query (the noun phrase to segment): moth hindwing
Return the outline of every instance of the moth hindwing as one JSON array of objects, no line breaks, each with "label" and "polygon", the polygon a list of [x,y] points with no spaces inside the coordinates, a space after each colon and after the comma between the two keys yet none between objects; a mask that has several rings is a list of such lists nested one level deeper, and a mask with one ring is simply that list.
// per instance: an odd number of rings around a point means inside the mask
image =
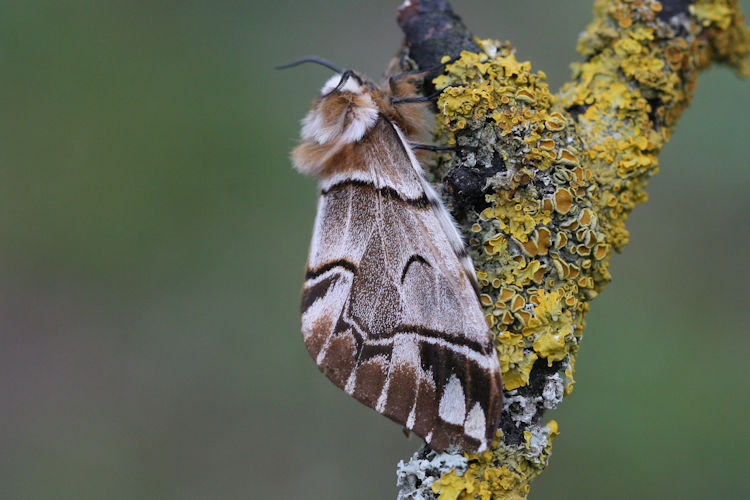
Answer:
[{"label": "moth hindwing", "polygon": [[311,356],[329,379],[356,399],[418,434],[439,452],[452,445],[466,451],[480,451],[488,448],[498,429],[501,406],[500,368],[492,338],[477,297],[475,272],[451,216],[425,178],[409,143],[420,129],[419,110],[402,98],[413,94],[413,85],[397,83],[388,89],[376,87],[349,70],[329,79],[303,122],[301,142],[291,155],[296,168],[319,179],[320,194],[302,298],[302,334]]}]

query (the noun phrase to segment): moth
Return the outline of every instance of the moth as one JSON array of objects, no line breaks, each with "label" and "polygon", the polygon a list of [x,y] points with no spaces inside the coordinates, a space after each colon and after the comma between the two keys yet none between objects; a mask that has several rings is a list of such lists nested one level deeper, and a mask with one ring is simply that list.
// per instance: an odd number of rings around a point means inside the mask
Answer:
[{"label": "moth", "polygon": [[416,95],[414,80],[408,73],[391,77],[388,86],[378,87],[351,70],[343,71],[324,61],[310,58],[288,64],[318,62],[337,72],[324,85],[302,123],[301,142],[291,153],[295,169],[318,178],[320,193],[302,296],[301,316],[302,332],[309,353],[328,378],[351,396],[424,438],[431,448],[440,452],[451,446],[466,451],[487,450],[498,429],[502,398],[500,368],[492,337],[479,302],[475,271],[452,217],[426,178],[411,146],[423,125],[421,109],[413,104],[427,99]]}]

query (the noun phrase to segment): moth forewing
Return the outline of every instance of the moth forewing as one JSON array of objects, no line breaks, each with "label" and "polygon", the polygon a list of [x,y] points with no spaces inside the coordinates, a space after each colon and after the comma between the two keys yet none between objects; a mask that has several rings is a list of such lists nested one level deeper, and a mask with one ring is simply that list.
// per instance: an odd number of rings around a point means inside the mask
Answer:
[{"label": "moth forewing", "polygon": [[451,216],[425,178],[409,143],[419,126],[413,106],[392,104],[393,90],[411,94],[414,88],[401,84],[383,90],[363,81],[358,75],[347,71],[327,81],[303,123],[302,142],[291,155],[297,170],[317,176],[321,189],[302,299],[302,333],[311,356],[328,378],[355,398],[425,438],[432,448],[440,452],[453,445],[469,452],[488,448],[499,426],[501,403],[500,369],[493,342],[476,294],[474,272]]}]

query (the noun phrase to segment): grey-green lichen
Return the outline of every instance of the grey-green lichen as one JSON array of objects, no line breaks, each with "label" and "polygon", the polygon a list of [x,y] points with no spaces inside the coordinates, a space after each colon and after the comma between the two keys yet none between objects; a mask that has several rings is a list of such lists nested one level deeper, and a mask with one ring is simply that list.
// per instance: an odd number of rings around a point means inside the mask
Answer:
[{"label": "grey-green lichen", "polygon": [[399,461],[397,472],[398,500],[424,500],[434,498],[434,493],[432,489],[433,484],[442,477],[443,473],[447,470],[451,471],[455,474],[462,476],[468,467],[470,461],[462,455],[446,453],[437,453],[425,445],[419,450],[407,461]]},{"label": "grey-green lichen", "polygon": [[[503,417],[522,430],[522,439],[499,432],[497,446],[490,452],[467,456],[469,464],[430,480],[431,490],[442,499],[525,498],[531,480],[545,469],[558,424],[541,425],[538,417],[572,391],[574,367],[590,302],[611,278],[608,269],[611,253],[627,244],[626,217],[637,203],[645,201],[647,179],[657,171],[657,156],[691,97],[699,71],[715,61],[729,64],[746,75],[750,36],[735,0],[699,0],[667,20],[659,17],[663,5],[654,0],[598,0],[595,5],[595,19],[581,38],[578,49],[588,60],[573,66],[573,79],[556,95],[550,94],[543,72],[532,73],[530,63],[517,61],[509,44],[482,40],[482,53],[463,52],[433,83],[444,90],[438,102],[437,135],[444,144],[458,144],[461,155],[444,155],[436,170],[440,176],[457,167],[494,168],[498,172],[488,180],[487,206],[461,219],[481,287],[481,301],[496,341],[505,391]],[[541,366],[549,372],[543,389],[533,396],[523,392]]]}]

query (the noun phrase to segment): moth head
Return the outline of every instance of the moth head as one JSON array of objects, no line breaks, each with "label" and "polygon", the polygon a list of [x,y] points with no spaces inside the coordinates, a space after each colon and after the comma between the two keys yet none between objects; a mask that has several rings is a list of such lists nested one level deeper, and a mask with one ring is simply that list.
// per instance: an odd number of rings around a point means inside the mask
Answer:
[{"label": "moth head", "polygon": [[379,113],[377,105],[372,96],[374,87],[350,69],[330,78],[322,87],[320,96],[315,102],[311,110],[302,122],[302,139],[322,145],[332,144],[347,144],[359,141],[372,126],[376,123]]}]

